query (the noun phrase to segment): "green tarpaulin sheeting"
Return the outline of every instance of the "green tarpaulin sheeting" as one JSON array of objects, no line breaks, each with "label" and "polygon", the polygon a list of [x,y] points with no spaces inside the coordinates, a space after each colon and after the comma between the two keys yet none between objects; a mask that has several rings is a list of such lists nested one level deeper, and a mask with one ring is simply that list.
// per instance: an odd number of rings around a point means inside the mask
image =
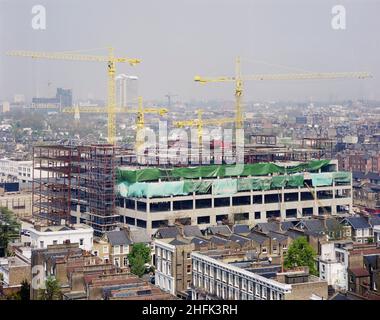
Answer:
[{"label": "green tarpaulin sheeting", "polygon": [[221,179],[212,182],[212,194],[215,195],[227,195],[225,196],[236,194],[237,192],[237,180],[235,179]]},{"label": "green tarpaulin sheeting", "polygon": [[154,183],[138,182],[129,184],[126,182],[118,183],[118,191],[121,196],[126,197],[134,197],[139,198],[143,197],[147,198],[156,197],[164,197],[180,195],[187,195],[193,193],[204,194],[209,192],[212,187],[212,195],[223,195],[228,196],[236,194],[239,191],[248,191],[267,190],[289,186],[290,187],[302,187],[304,179],[303,175],[289,175],[284,176],[276,176],[269,178],[251,178],[229,179],[219,179],[212,181],[201,181],[185,180],[170,182],[152,182]]},{"label": "green tarpaulin sheeting", "polygon": [[333,172],[332,175],[333,179],[335,183],[350,183],[351,181],[351,173],[349,172]]},{"label": "green tarpaulin sheeting", "polygon": [[308,171],[308,172],[317,170],[329,164],[330,160],[314,160],[309,162],[300,164],[296,166],[286,168],[272,163],[263,163],[232,165],[215,165],[194,167],[167,169],[150,168],[137,170],[129,170],[121,168],[118,168],[117,173],[117,179],[118,183],[123,182],[131,183],[149,181],[154,181],[163,178],[191,179],[220,177],[218,178],[241,176],[258,176],[267,175],[275,173],[284,174],[291,174],[299,172]]},{"label": "green tarpaulin sheeting", "polygon": [[311,174],[312,184],[312,185],[317,187],[320,186],[331,186],[332,184],[333,178],[332,173],[322,173],[318,174]]},{"label": "green tarpaulin sheeting", "polygon": [[134,197],[139,198],[144,197],[148,198],[155,197],[167,197],[173,195],[187,195],[188,193],[184,191],[184,181],[177,181],[175,182],[155,183],[151,183],[139,182],[128,185],[124,183],[119,184],[118,189],[120,195],[124,197]]},{"label": "green tarpaulin sheeting", "polygon": [[298,174],[300,175],[294,175],[288,176],[287,185],[287,186],[292,187],[302,187],[304,184],[304,175],[302,174]]},{"label": "green tarpaulin sheeting", "polygon": [[193,193],[194,192],[202,194],[208,193],[212,185],[212,181],[192,181],[190,180],[186,181],[185,179],[184,184],[184,192],[187,194]]}]

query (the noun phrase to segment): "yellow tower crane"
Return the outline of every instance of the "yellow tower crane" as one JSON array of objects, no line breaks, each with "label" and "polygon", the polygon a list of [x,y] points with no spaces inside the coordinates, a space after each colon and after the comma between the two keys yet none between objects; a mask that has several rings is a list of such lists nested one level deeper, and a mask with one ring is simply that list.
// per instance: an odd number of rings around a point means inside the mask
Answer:
[{"label": "yellow tower crane", "polygon": [[[138,133],[145,129],[145,114],[158,114],[160,117],[168,113],[168,110],[165,108],[156,108],[152,107],[146,108],[143,105],[143,98],[138,96],[138,109],[126,109],[126,107],[114,108],[114,113],[136,113],[136,122],[137,130],[136,137],[138,137]],[[104,108],[94,107],[80,107],[76,106],[74,107],[66,108],[61,111],[67,113],[73,113],[77,114],[81,112],[84,113],[104,113]],[[143,142],[136,140],[136,149]]]},{"label": "yellow tower crane", "polygon": [[241,62],[239,57],[237,57],[235,65],[235,76],[224,76],[211,78],[207,77],[203,77],[198,75],[194,77],[194,81],[204,84],[212,82],[235,82],[235,92],[236,124],[236,129],[240,129],[243,128],[243,107],[241,102],[243,94],[243,81],[249,81],[274,80],[305,80],[320,79],[325,80],[329,79],[350,78],[355,78],[362,79],[371,77],[371,74],[364,72],[344,72],[322,73],[297,73],[275,74],[260,74],[243,76],[241,72]]},{"label": "yellow tower crane", "polygon": [[221,125],[227,123],[231,123],[235,122],[235,119],[233,118],[210,119],[204,120],[202,119],[203,111],[204,110],[198,109],[197,112],[198,118],[196,119],[179,121],[175,121],[174,120],[173,125],[178,128],[189,127],[197,127],[197,131],[199,147],[200,149],[202,145],[203,127],[203,126],[208,125]]},{"label": "yellow tower crane", "polygon": [[[141,62],[140,60],[135,58],[119,57],[114,57],[114,48],[110,47],[108,52],[108,56],[87,55],[81,54],[75,54],[67,52],[45,52],[23,51],[19,50],[6,52],[8,56],[27,57],[38,59],[65,60],[98,62],[107,62],[108,86],[108,90],[107,107],[101,111],[108,113],[108,142],[111,144],[115,144],[116,128],[116,107],[115,96],[116,94],[115,85],[116,63],[128,63],[133,66]],[[88,108],[84,107],[81,111],[85,113]]]}]

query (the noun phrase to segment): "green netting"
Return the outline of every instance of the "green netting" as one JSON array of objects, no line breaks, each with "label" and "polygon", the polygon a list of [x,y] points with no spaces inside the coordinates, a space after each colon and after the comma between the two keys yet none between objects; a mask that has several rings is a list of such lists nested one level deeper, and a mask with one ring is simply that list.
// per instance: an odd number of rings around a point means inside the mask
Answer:
[{"label": "green netting", "polygon": [[331,186],[332,184],[333,178],[332,173],[321,173],[319,174],[311,174],[312,181],[312,185],[315,186]]},{"label": "green netting", "polygon": [[276,176],[272,177],[272,181],[271,184],[272,188],[280,188],[285,187],[287,183],[287,178],[289,177],[282,175],[278,176]]},{"label": "green netting", "polygon": [[300,175],[294,175],[288,176],[287,186],[292,187],[302,187],[304,184],[304,175],[302,174],[298,174]]},{"label": "green netting", "polygon": [[189,194],[184,191],[184,181],[174,181],[176,182],[152,183],[139,182],[128,185],[127,183],[122,183],[118,185],[118,190],[120,195],[126,197],[134,197],[139,198],[144,197],[148,198],[155,197],[167,197],[173,195],[184,195]]},{"label": "green netting", "polygon": [[[212,186],[212,195],[223,195],[227,196],[235,194],[239,191],[250,191],[267,190],[289,186],[290,187],[303,187],[304,179],[303,173],[298,175],[283,175],[265,178],[250,178],[228,179],[220,179],[212,181],[190,180],[185,180],[170,182],[150,182],[152,183],[141,182],[131,183],[123,182],[118,184],[118,191],[121,196],[126,197],[134,197],[138,198],[143,197],[149,198],[154,197],[163,197],[181,195],[187,195],[193,193],[204,194],[209,192]],[[318,186],[331,185],[333,174],[324,173],[322,174],[313,174],[312,177],[313,184]],[[335,174],[336,178],[340,181],[347,179],[347,175],[339,175]]]},{"label": "green netting", "polygon": [[119,182],[123,182],[125,181],[131,183],[147,181],[152,181],[157,180],[161,177],[162,173],[160,169],[156,168],[146,168],[148,169],[132,170],[126,170],[118,169],[116,173],[117,175],[117,181]]},{"label": "green netting", "polygon": [[237,180],[235,179],[223,179],[219,180],[213,181],[212,186],[212,194],[215,195],[232,195],[237,193]]},{"label": "green netting", "polygon": [[197,193],[204,194],[208,192],[209,192],[210,189],[212,184],[212,181],[186,181],[185,179],[184,184],[184,189],[182,190],[188,194],[195,192]]},{"label": "green netting", "polygon": [[238,179],[237,182],[237,190],[240,191],[248,191],[252,190],[252,180],[254,179],[248,178],[244,179]]},{"label": "green netting", "polygon": [[157,180],[160,178],[194,179],[201,178],[210,178],[217,177],[221,178],[225,177],[244,176],[258,176],[267,175],[275,173],[286,174],[286,173],[290,174],[305,171],[315,171],[329,164],[330,160],[315,160],[295,166],[286,168],[272,163],[260,163],[240,165],[217,165],[181,168],[177,168],[165,170],[154,168],[150,168],[138,170],[130,170],[119,168],[117,171],[117,176],[118,182],[122,182],[126,181],[130,183]]},{"label": "green netting", "polygon": [[350,183],[351,181],[351,173],[349,172],[333,172],[332,175],[333,179],[335,183]]}]

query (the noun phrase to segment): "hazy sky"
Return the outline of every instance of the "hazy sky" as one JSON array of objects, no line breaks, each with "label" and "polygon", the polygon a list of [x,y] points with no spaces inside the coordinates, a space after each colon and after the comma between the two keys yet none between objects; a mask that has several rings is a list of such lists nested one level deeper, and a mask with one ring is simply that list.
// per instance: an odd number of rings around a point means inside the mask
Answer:
[{"label": "hazy sky", "polygon": [[[242,65],[244,74],[285,72],[294,71],[279,66],[287,66],[309,71],[370,71],[375,79],[364,80],[256,82],[246,83],[246,100],[301,100],[311,98],[317,100],[333,98],[343,99],[354,98],[380,99],[380,16],[380,0],[166,0],[0,0],[0,50],[1,54],[0,73],[0,99],[11,99],[15,93],[25,93],[27,97],[53,95],[56,87],[73,88],[75,98],[85,98],[90,94],[103,100],[106,96],[106,65],[101,63],[53,61],[6,57],[3,52],[10,50],[66,51],[106,47],[111,45],[115,47],[117,55],[141,58],[143,63],[132,68],[127,65],[118,65],[118,73],[125,73],[139,76],[139,92],[146,99],[163,99],[167,92],[177,93],[181,99],[233,99],[233,83],[200,85],[192,81],[195,74],[210,76],[234,75],[234,59],[239,54],[242,58]],[[331,26],[332,7],[338,4],[344,5],[347,13],[347,30],[333,30]],[[47,30],[34,30],[31,26],[33,5],[45,5],[47,12]],[[106,50],[94,50],[87,53],[105,54]],[[267,65],[256,61],[264,61],[276,66]],[[50,90],[47,82],[51,82]]]}]

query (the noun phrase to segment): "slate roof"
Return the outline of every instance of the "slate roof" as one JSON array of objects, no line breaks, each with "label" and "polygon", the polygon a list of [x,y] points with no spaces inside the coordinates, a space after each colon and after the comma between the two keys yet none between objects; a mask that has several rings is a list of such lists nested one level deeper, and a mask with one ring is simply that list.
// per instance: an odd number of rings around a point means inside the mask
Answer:
[{"label": "slate roof", "polygon": [[236,234],[232,234],[229,238],[229,240],[230,240],[237,243],[242,244],[243,244],[250,241],[250,239],[241,236]]},{"label": "slate roof", "polygon": [[281,223],[281,229],[284,231],[290,230],[289,229],[294,227],[297,222],[298,224],[298,221],[293,222],[291,221],[285,221]]},{"label": "slate roof", "polygon": [[304,219],[306,220],[302,220],[297,224],[296,225],[297,228],[301,228],[302,230],[301,226],[305,227],[303,228],[313,233],[321,233],[325,231],[325,227],[324,226],[323,221],[316,219]]},{"label": "slate roof", "polygon": [[128,245],[132,244],[132,242],[128,237],[125,231],[123,230],[119,230],[121,231],[110,231],[106,233],[106,235],[108,239],[112,246],[117,245]]},{"label": "slate roof", "polygon": [[373,228],[376,225],[380,225],[380,217],[370,217],[369,219],[369,223]]},{"label": "slate roof", "polygon": [[296,238],[304,236],[304,234],[302,232],[290,229],[286,231],[285,234],[286,235],[292,239],[296,239]]},{"label": "slate roof", "polygon": [[276,239],[278,242],[283,243],[281,242],[286,242],[288,238],[289,237],[285,235],[278,232],[274,232],[272,231],[268,233],[268,236],[272,239]]},{"label": "slate roof", "polygon": [[212,236],[210,239],[211,243],[217,244],[220,245],[224,245],[228,243],[230,241],[227,239],[216,236]]},{"label": "slate roof", "polygon": [[176,238],[177,235],[180,235],[180,232],[178,228],[176,227],[167,227],[163,228],[159,228],[157,231],[157,232],[162,239],[171,238]]},{"label": "slate roof", "polygon": [[201,238],[202,234],[198,226],[194,225],[195,226],[189,225],[187,225],[183,227],[183,232],[185,237],[189,237],[200,236]]},{"label": "slate roof", "polygon": [[260,244],[264,243],[264,242],[269,239],[268,238],[267,236],[261,234],[254,231],[253,231],[246,236],[251,239]]},{"label": "slate roof", "polygon": [[250,229],[248,225],[242,224],[237,224],[233,226],[233,233],[240,234],[245,233],[249,233],[250,231]]},{"label": "slate roof", "polygon": [[262,232],[266,233],[270,231],[279,231],[279,225],[275,222],[267,222],[265,223],[259,223],[256,225],[256,229],[260,230]]},{"label": "slate roof", "polygon": [[228,226],[226,225],[221,225],[219,226],[212,226],[208,228],[208,232],[215,235],[215,234],[219,233],[220,234],[226,235],[230,235],[232,232]]},{"label": "slate roof", "polygon": [[209,240],[202,238],[194,237],[191,241],[191,243],[193,243],[197,245],[204,246],[202,245],[207,245],[209,242]]},{"label": "slate roof", "polygon": [[189,243],[180,240],[176,238],[177,239],[172,240],[169,244],[174,245],[182,245],[187,244]]},{"label": "slate roof", "polygon": [[343,223],[346,222],[351,225],[353,229],[364,229],[369,228],[371,227],[366,218],[362,217],[348,217],[342,220]]}]

